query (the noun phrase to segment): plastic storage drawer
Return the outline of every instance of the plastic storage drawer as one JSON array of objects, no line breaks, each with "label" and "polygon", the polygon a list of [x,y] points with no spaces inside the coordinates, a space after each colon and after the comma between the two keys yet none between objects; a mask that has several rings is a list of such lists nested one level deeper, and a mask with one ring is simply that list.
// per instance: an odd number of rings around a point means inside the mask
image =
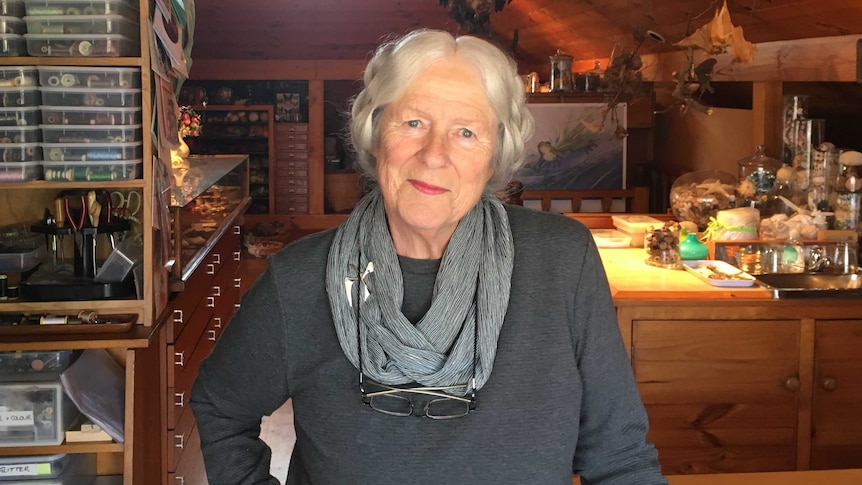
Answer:
[{"label": "plastic storage drawer", "polygon": [[41,106],[42,121],[49,125],[137,125],[142,123],[142,113],[140,108],[110,108],[88,107],[67,107]]},{"label": "plastic storage drawer", "polygon": [[[18,273],[28,271],[37,266],[40,262],[42,253],[41,248],[37,248],[30,251],[14,253],[0,253],[0,271],[5,273],[14,272]],[[2,375],[3,369],[0,369],[0,381],[2,381]],[[3,173],[2,168],[0,170],[0,177]]]},{"label": "plastic storage drawer", "polygon": [[79,414],[75,406],[66,396],[59,381],[49,382],[20,382],[0,384],[0,423],[0,447],[22,446],[59,445],[64,441],[66,431],[74,422]]},{"label": "plastic storage drawer", "polygon": [[110,57],[133,56],[138,54],[138,43],[127,37],[115,34],[25,34],[26,46],[26,52],[33,56],[56,57]]},{"label": "plastic storage drawer", "polygon": [[25,13],[25,9],[23,0],[0,0],[0,15],[7,16],[22,18]]},{"label": "plastic storage drawer", "polygon": [[[43,455],[8,457],[0,457],[0,483],[6,484],[10,480],[38,480],[54,478],[58,477],[68,465],[74,456],[70,454],[56,454],[54,455]],[[37,485],[42,482],[26,482]]]},{"label": "plastic storage drawer", "polygon": [[26,66],[8,66],[4,67],[0,67],[0,87],[38,86],[38,72],[36,67]]},{"label": "plastic storage drawer", "polygon": [[14,126],[0,126],[0,143],[36,143],[42,141],[42,131],[38,127]]},{"label": "plastic storage drawer", "polygon": [[142,159],[143,155],[143,149],[141,141],[131,143],[120,143],[98,144],[93,143],[75,144],[53,144],[43,143],[42,147],[45,161],[87,161],[94,162]]},{"label": "plastic storage drawer", "polygon": [[141,107],[141,89],[108,88],[98,89],[86,88],[42,87],[42,99],[45,105],[56,106],[89,107]]},{"label": "plastic storage drawer", "polygon": [[42,164],[36,160],[32,162],[10,162],[0,163],[0,184],[5,183],[13,183],[26,182],[34,180],[38,180],[42,178]]},{"label": "plastic storage drawer", "polygon": [[133,125],[125,126],[121,125],[111,126],[87,125],[41,125],[42,140],[46,143],[125,143],[141,141],[143,134],[142,125]]},{"label": "plastic storage drawer", "polygon": [[38,143],[30,143],[16,144],[13,143],[9,144],[0,144],[0,162],[22,162],[40,160],[42,159],[42,151]]},{"label": "plastic storage drawer", "polygon": [[[72,352],[68,350],[56,350],[52,351],[22,351],[0,352],[0,382],[19,381],[56,380],[63,371],[71,364]],[[2,254],[0,254],[0,261],[2,261]]]},{"label": "plastic storage drawer", "polygon": [[35,107],[40,105],[40,92],[38,87],[0,87],[0,107]]},{"label": "plastic storage drawer", "polygon": [[131,2],[126,0],[24,0],[24,11],[27,16],[64,15],[106,15],[117,14],[133,20],[138,18],[137,8],[133,7]]},{"label": "plastic storage drawer", "polygon": [[142,84],[141,77],[141,72],[139,68],[82,67],[55,67],[39,66],[38,70],[39,82],[42,87],[77,87],[100,88],[141,88]]},{"label": "plastic storage drawer", "polygon": [[41,118],[40,113],[40,109],[35,107],[28,107],[24,108],[0,108],[0,126],[38,126]]},{"label": "plastic storage drawer", "polygon": [[24,36],[17,34],[0,34],[0,56],[23,56],[27,55],[27,45]]},{"label": "plastic storage drawer", "polygon": [[26,31],[30,34],[87,34],[91,35],[114,34],[119,34],[132,39],[139,35],[139,28],[137,23],[119,15],[81,15],[77,16],[61,15],[59,16],[26,16],[23,20],[26,25]]},{"label": "plastic storage drawer", "polygon": [[13,34],[25,34],[26,25],[19,17],[0,15],[0,33]]},{"label": "plastic storage drawer", "polygon": [[141,177],[142,159],[111,162],[101,162],[79,161],[43,162],[46,181],[111,181],[135,179]]}]

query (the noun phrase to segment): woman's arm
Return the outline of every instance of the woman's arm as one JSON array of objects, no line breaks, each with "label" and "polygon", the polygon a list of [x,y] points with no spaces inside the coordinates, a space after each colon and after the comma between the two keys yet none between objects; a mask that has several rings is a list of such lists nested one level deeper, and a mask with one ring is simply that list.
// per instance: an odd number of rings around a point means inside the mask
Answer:
[{"label": "woman's arm", "polygon": [[648,426],[646,413],[642,404],[628,357],[624,349],[606,276],[594,244],[590,239],[575,296],[575,321],[573,336],[583,387],[579,438],[573,463],[574,473],[580,475],[583,484],[627,484],[650,485],[667,484],[660,471],[655,448],[646,438]]},{"label": "woman's arm", "polygon": [[192,392],[190,402],[196,420],[210,485],[249,483],[278,485],[278,481],[269,474],[271,450],[259,437],[261,418],[279,408],[290,395],[287,384],[286,345],[286,320],[278,295],[280,294],[274,271],[268,269],[243,298],[241,307],[234,315],[210,356],[201,364]]}]

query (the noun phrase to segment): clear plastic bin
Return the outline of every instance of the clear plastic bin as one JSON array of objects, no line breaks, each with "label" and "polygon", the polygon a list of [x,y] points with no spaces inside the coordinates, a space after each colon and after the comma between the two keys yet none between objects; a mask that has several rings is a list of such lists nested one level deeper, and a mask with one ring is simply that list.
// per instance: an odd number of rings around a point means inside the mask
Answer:
[{"label": "clear plastic bin", "polygon": [[54,445],[60,445],[65,440],[65,432],[79,416],[78,410],[65,394],[60,383],[56,381],[48,382],[21,382],[0,384],[0,420],[3,424],[0,428],[0,447]]},{"label": "clear plastic bin", "polygon": [[49,125],[137,125],[142,123],[142,113],[140,108],[110,108],[88,107],[73,107],[41,106],[42,121]]},{"label": "clear plastic bin", "polygon": [[[12,472],[19,471],[21,475],[17,476],[10,474],[9,478],[1,477],[0,482],[4,485],[92,485],[96,483],[96,454],[64,454],[58,455],[15,457],[2,458],[0,462],[0,468],[5,461],[9,461],[9,467],[15,467]],[[118,484],[122,484],[122,477],[120,477]]]},{"label": "clear plastic bin", "polygon": [[0,56],[23,56],[27,55],[27,45],[24,36],[17,34],[0,34]]},{"label": "clear plastic bin", "polygon": [[133,268],[141,262],[143,255],[143,246],[133,239],[128,238],[118,244],[99,269],[96,274],[94,280],[98,282],[122,282],[128,277]]},{"label": "clear plastic bin", "polygon": [[[0,382],[44,380],[56,380],[63,371],[71,364],[72,356],[72,350],[54,350],[52,351],[26,351],[0,352]],[[0,254],[0,261],[2,261],[2,254]]]},{"label": "clear plastic bin", "polygon": [[11,16],[0,15],[0,33],[13,34],[24,34],[26,29],[25,23],[22,19],[17,17]]},{"label": "clear plastic bin", "polygon": [[142,159],[111,162],[70,161],[60,162],[43,161],[45,180],[50,181],[107,181],[128,180],[140,178],[142,171]]},{"label": "clear plastic bin", "polygon": [[26,52],[33,56],[56,57],[113,57],[136,56],[139,52],[139,43],[130,38],[117,34],[25,34],[26,46]]},{"label": "clear plastic bin", "polygon": [[106,15],[117,14],[133,20],[138,18],[137,2],[133,3],[125,0],[24,0],[25,14],[29,16],[60,15]]},{"label": "clear plastic bin", "polygon": [[[75,455],[67,454],[56,454],[54,455],[43,455],[8,457],[0,457],[0,482],[5,484],[10,480],[41,480],[55,478],[59,476],[72,460]],[[29,481],[25,483],[37,485],[42,482],[31,482]]]},{"label": "clear plastic bin", "polygon": [[38,180],[42,178],[42,164],[38,161],[33,161],[29,162],[10,162],[0,163],[0,184],[5,183],[15,183],[26,182],[34,180]]},{"label": "clear plastic bin", "polygon": [[0,107],[35,107],[40,105],[40,92],[38,87],[0,87]]},{"label": "clear plastic bin", "polygon": [[42,132],[38,127],[14,126],[0,126],[0,143],[36,143],[42,141]]},{"label": "clear plastic bin", "polygon": [[45,161],[73,161],[108,162],[125,160],[142,159],[143,155],[143,149],[141,141],[131,143],[119,143],[97,144],[93,143],[77,144],[67,144],[63,143],[57,144],[43,143],[42,145]]},{"label": "clear plastic bin", "polygon": [[10,144],[0,144],[0,161],[5,162],[22,162],[40,160],[42,159],[42,150],[38,143],[28,143],[16,144],[12,143]]},{"label": "clear plastic bin", "polygon": [[70,34],[87,34],[91,35],[114,34],[119,34],[132,39],[139,36],[139,24],[119,15],[82,15],[76,16],[60,15],[58,16],[26,16],[23,20],[26,25],[26,32],[32,34],[51,34],[55,35]]},{"label": "clear plastic bin", "polygon": [[7,16],[22,18],[25,13],[25,9],[23,0],[0,0],[0,15]]},{"label": "clear plastic bin", "polygon": [[[23,272],[31,270],[39,264],[42,256],[42,251],[41,247],[30,251],[18,253],[0,253],[0,272],[8,273],[11,272]],[[0,170],[0,176],[2,176],[2,170]],[[1,375],[4,369],[0,369]],[[0,381],[4,380],[0,377]]]},{"label": "clear plastic bin", "polygon": [[0,68],[0,87],[38,86],[38,75],[37,68],[32,66],[6,66]]},{"label": "clear plastic bin", "polygon": [[125,143],[141,141],[143,134],[142,125],[119,126],[77,125],[41,125],[42,140],[46,143]]},{"label": "clear plastic bin", "polygon": [[40,109],[35,107],[26,107],[24,108],[0,108],[0,126],[38,126],[41,120]]},{"label": "clear plastic bin", "polygon": [[43,245],[44,241],[40,243],[41,237],[35,233],[31,232],[29,223],[21,222],[0,227],[0,253],[8,253],[29,252]]},{"label": "clear plastic bin", "polygon": [[45,105],[57,106],[90,107],[141,107],[142,89],[108,88],[94,89],[90,88],[42,87],[42,99]]},{"label": "clear plastic bin", "polygon": [[142,88],[140,68],[83,67],[73,67],[39,66],[38,70],[39,82],[42,87],[78,87],[101,88]]}]

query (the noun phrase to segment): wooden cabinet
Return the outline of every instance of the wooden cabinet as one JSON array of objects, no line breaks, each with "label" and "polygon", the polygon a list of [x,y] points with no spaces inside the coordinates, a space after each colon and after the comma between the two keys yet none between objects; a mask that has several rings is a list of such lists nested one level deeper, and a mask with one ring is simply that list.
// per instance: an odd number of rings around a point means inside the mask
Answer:
[{"label": "wooden cabinet", "polygon": [[308,124],[304,123],[276,123],[275,128],[275,162],[273,187],[275,214],[309,214],[309,151]]},{"label": "wooden cabinet", "polygon": [[841,468],[862,468],[862,320],[816,320],[815,326],[812,425],[811,468],[816,469]]}]

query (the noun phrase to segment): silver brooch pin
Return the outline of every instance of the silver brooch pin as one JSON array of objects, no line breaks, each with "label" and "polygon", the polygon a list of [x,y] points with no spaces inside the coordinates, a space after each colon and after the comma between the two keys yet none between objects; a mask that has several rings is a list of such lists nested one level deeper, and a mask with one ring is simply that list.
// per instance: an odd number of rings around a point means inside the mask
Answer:
[{"label": "silver brooch pin", "polygon": [[365,281],[366,276],[374,271],[374,266],[373,262],[369,261],[366,266],[365,270],[360,273],[359,268],[351,263],[350,268],[353,272],[359,273],[359,277],[353,277],[349,276],[344,278],[345,290],[349,306],[352,306],[352,286],[358,281],[362,281],[363,301],[367,301],[370,296],[367,283]]}]

